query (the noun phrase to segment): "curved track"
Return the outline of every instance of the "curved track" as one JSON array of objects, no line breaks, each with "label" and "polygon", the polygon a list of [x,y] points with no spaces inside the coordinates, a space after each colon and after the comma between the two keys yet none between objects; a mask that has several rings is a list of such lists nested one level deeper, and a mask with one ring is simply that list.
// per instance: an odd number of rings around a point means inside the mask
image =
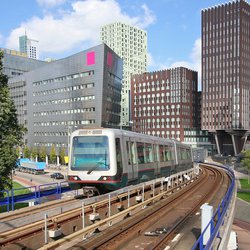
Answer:
[{"label": "curved track", "polygon": [[[170,241],[178,234],[185,225],[199,209],[201,205],[206,202],[211,202],[222,186],[220,185],[228,185],[228,179],[222,170],[207,167],[203,172],[202,178],[194,185],[187,188],[169,199],[161,201],[150,209],[146,209],[142,213],[135,216],[129,220],[125,221],[119,225],[111,228],[107,231],[101,233],[97,236],[77,244],[74,248],[89,249],[161,249],[165,249],[166,245],[171,245]],[[191,242],[190,249],[195,241]],[[190,248],[185,244],[186,249]]]},{"label": "curved track", "polygon": [[[162,185],[145,187],[144,199],[139,199],[140,203],[137,202],[137,198],[142,196],[142,190],[138,190],[128,195],[127,193],[117,196],[111,197],[110,201],[105,200],[85,206],[85,228],[82,228],[82,209],[78,208],[62,214],[54,216],[48,219],[48,229],[61,229],[65,237],[44,246],[43,249],[54,249],[58,247],[62,249],[72,248],[73,249],[112,249],[116,248],[123,249],[133,249],[137,248],[148,249],[160,249],[165,247],[176,234],[180,232],[184,224],[188,224],[190,220],[202,203],[207,202],[216,205],[220,200],[219,196],[223,196],[229,183],[227,176],[222,170],[207,167],[202,170],[200,175],[188,181],[181,181],[180,185],[171,188]],[[40,221],[28,226],[16,229],[0,234],[0,246],[4,246],[4,249],[21,249],[25,247],[36,249],[43,246],[44,242],[44,221]],[[88,220],[89,215],[97,212],[100,216],[100,220],[93,223]],[[82,237],[87,238],[82,242]],[[108,207],[109,202],[111,207]]]}]

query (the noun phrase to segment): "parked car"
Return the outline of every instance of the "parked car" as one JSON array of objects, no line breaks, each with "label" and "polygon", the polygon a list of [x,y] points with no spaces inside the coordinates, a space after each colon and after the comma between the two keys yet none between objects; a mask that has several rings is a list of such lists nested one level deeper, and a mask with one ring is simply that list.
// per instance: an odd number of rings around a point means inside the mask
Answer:
[{"label": "parked car", "polygon": [[54,173],[49,176],[54,179],[64,179],[64,175],[58,172]]}]

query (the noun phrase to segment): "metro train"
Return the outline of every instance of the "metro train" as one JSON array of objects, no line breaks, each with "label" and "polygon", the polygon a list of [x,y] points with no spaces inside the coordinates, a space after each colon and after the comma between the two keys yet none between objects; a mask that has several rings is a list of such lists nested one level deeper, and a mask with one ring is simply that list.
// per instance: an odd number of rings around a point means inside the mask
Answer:
[{"label": "metro train", "polygon": [[89,188],[95,188],[98,193],[104,193],[116,190],[126,186],[140,183],[161,177],[166,177],[178,172],[193,168],[192,152],[191,147],[178,141],[117,129],[99,128],[101,129],[82,129],[74,131],[71,135],[70,142],[70,153],[68,171],[68,179],[69,185],[72,189]]}]

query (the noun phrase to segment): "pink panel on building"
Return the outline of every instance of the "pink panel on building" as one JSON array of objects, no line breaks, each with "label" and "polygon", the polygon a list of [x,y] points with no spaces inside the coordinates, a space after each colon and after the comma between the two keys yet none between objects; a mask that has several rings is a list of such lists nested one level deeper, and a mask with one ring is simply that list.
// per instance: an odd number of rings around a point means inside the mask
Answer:
[{"label": "pink panel on building", "polygon": [[112,67],[113,60],[113,56],[111,52],[108,52],[107,58],[107,62],[108,66]]},{"label": "pink panel on building", "polygon": [[87,55],[87,65],[91,65],[95,64],[95,52],[88,52]]}]

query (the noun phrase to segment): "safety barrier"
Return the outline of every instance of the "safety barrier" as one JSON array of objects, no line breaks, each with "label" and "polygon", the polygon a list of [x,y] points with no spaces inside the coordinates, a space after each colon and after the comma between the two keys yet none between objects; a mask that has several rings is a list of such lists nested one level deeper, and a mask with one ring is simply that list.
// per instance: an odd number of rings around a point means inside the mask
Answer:
[{"label": "safety barrier", "polygon": [[[47,197],[52,195],[56,195],[55,196],[56,199],[60,199],[62,198],[62,194],[67,192],[72,191],[69,186],[67,182],[62,182],[58,183],[50,183],[37,186],[32,186],[9,190],[4,190],[0,191],[0,208],[4,206],[6,206],[6,211],[9,212],[11,207],[12,212],[16,203],[19,203],[25,201],[34,201],[34,204],[40,204],[42,201],[42,197]],[[29,192],[25,194],[18,195],[14,195],[15,191],[19,191],[21,190],[28,190]],[[75,195],[77,195],[77,190],[75,190]]]},{"label": "safety barrier", "polygon": [[[232,199],[234,193],[235,187],[235,179],[234,172],[230,169],[226,167],[213,164],[208,164],[225,169],[229,175],[232,181],[226,193],[221,202],[214,213],[212,218],[206,227],[201,234],[199,238],[194,245],[192,249],[193,250],[197,250],[197,249],[201,250],[206,249],[204,250],[210,249],[214,249],[214,245],[217,238],[220,238],[220,229],[224,223],[225,221],[225,216],[227,213],[229,208],[230,202]],[[210,237],[205,246],[204,242],[204,235],[208,229],[210,226]]]}]

